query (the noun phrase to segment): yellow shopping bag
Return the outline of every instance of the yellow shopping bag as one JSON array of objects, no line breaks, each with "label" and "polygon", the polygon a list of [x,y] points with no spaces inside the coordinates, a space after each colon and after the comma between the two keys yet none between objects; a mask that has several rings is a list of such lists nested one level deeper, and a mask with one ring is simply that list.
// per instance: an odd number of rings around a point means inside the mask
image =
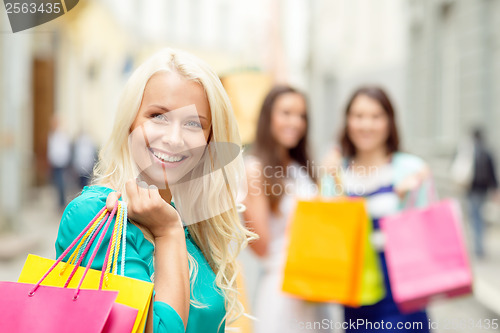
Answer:
[{"label": "yellow shopping bag", "polygon": [[[305,300],[320,302],[333,302],[351,306],[358,306],[364,303],[372,303],[381,299],[384,295],[383,284],[378,267],[373,274],[364,274],[369,260],[376,264],[376,255],[368,242],[369,225],[370,221],[366,211],[364,199],[341,197],[328,200],[324,199],[317,199],[309,201],[299,201],[289,230],[289,238],[288,253],[284,271],[283,291]],[[376,294],[367,295],[366,292],[370,290]],[[370,287],[374,282],[377,287]]]}]

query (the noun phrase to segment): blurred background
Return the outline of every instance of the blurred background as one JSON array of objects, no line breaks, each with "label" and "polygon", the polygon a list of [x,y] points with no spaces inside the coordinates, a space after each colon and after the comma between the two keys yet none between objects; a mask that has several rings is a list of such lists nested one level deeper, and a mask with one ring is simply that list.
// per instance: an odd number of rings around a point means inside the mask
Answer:
[{"label": "blurred background", "polygon": [[[133,69],[155,50],[166,46],[184,49],[204,59],[217,71],[230,95],[245,143],[251,143],[262,98],[273,83],[289,83],[306,92],[309,98],[313,157],[320,159],[338,136],[348,95],[360,84],[379,84],[386,88],[395,104],[404,150],[421,156],[431,165],[441,197],[464,198],[463,190],[451,180],[450,167],[458,146],[478,125],[484,130],[487,144],[493,156],[500,160],[500,0],[256,0],[81,0],[74,9],[57,19],[36,28],[13,34],[5,10],[0,12],[0,280],[16,280],[28,251],[54,257],[53,245],[61,212],[57,192],[51,184],[51,171],[48,155],[48,135],[55,126],[66,135],[63,139],[76,146],[79,138],[84,136],[88,153],[93,146],[97,150],[109,133],[120,92]],[[487,225],[485,244],[487,256],[480,261],[471,256],[475,275],[475,295],[434,304],[430,310],[431,318],[500,318],[500,216],[495,204],[489,204],[485,210]],[[66,203],[76,196],[80,188],[78,161],[76,167],[65,169],[63,176]],[[253,286],[258,274],[258,265],[249,252],[241,258],[245,262],[248,302],[252,302]],[[471,239],[469,223],[464,213],[467,236]]]}]

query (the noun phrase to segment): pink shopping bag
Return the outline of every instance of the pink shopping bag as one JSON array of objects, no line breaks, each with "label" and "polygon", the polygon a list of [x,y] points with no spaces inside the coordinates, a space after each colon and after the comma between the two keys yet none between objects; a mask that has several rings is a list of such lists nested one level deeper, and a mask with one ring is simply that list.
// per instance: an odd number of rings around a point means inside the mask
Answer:
[{"label": "pink shopping bag", "polygon": [[131,333],[139,310],[119,303],[114,303],[113,306],[102,331],[102,333]]},{"label": "pink shopping bag", "polygon": [[77,299],[75,299],[75,290],[66,288],[43,286],[39,286],[36,291],[32,292],[35,285],[15,282],[0,282],[0,327],[2,332],[21,333],[46,332],[56,333],[71,332],[80,333],[101,332],[115,302],[118,292],[97,290],[80,290]]},{"label": "pink shopping bag", "polygon": [[423,209],[410,208],[396,215],[381,219],[381,227],[386,237],[385,253],[390,283],[394,300],[402,312],[412,312],[424,308],[432,298],[441,297],[450,297],[467,294],[472,291],[472,275],[469,263],[462,230],[460,207],[456,201],[448,199],[434,203]]}]

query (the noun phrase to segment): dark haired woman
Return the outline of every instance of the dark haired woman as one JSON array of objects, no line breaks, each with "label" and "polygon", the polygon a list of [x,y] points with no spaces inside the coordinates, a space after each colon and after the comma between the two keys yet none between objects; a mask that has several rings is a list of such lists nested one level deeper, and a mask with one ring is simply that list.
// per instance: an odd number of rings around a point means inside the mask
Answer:
[{"label": "dark haired woman", "polygon": [[[306,198],[314,196],[317,191],[307,151],[307,131],[308,121],[305,95],[290,87],[278,85],[269,92],[262,105],[255,141],[251,153],[247,158],[248,194],[245,203],[247,208],[244,215],[248,227],[261,237],[250,245],[254,253],[261,258],[264,270],[258,284],[255,305],[255,333],[270,333],[297,332],[328,318],[325,305],[303,301],[286,295],[281,290],[286,251],[285,231],[292,214],[295,202],[295,197],[299,195]],[[314,333],[321,330],[309,330]]]},{"label": "dark haired woman", "polygon": [[[338,167],[343,169],[341,175],[343,190],[348,195],[365,197],[367,201],[367,208],[373,222],[375,240],[379,239],[379,218],[392,214],[403,208],[405,204],[405,198],[408,192],[418,188],[420,184],[428,185],[424,181],[428,176],[428,170],[421,158],[399,151],[399,139],[393,107],[386,93],[380,87],[362,87],[355,91],[348,103],[345,114],[345,126],[341,138],[341,147],[342,159],[334,163],[337,152],[333,151],[327,159],[327,165],[333,170]],[[384,327],[387,331],[408,332],[428,332],[428,319],[425,311],[420,311],[408,314],[402,314],[398,309],[392,297],[383,248],[383,242],[379,241],[377,245],[387,291],[384,299],[373,305],[363,306],[359,308],[345,308],[345,322],[356,322],[363,318],[366,322],[377,323],[385,322]],[[417,205],[424,205],[427,199],[425,194],[429,192],[421,186],[417,198]],[[356,329],[348,328],[345,332],[372,332],[372,330],[360,326]],[[410,323],[412,328],[407,330],[397,328],[398,323]]]}]

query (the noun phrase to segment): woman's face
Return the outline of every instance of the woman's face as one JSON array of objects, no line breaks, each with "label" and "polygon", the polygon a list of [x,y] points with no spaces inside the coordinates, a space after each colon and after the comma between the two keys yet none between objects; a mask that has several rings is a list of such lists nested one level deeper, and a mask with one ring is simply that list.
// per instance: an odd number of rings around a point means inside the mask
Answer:
[{"label": "woman's face", "polygon": [[304,98],[299,93],[284,93],[275,100],[271,113],[271,133],[278,144],[288,149],[295,148],[299,142],[305,135],[307,126],[306,117],[306,104]]},{"label": "woman's face", "polygon": [[389,134],[389,121],[387,113],[378,101],[366,95],[361,94],[356,97],[352,103],[347,116],[347,134],[358,152],[368,152],[380,149],[385,149],[386,144]]},{"label": "woman's face", "polygon": [[161,188],[166,188],[167,184],[174,184],[195,167],[200,160],[209,137],[211,129],[211,117],[209,104],[203,88],[200,84],[187,80],[174,72],[160,72],[153,75],[149,80],[145,88],[143,98],[138,112],[130,130],[129,145],[133,159],[138,167],[141,179],[146,181],[149,185],[153,184]]}]

